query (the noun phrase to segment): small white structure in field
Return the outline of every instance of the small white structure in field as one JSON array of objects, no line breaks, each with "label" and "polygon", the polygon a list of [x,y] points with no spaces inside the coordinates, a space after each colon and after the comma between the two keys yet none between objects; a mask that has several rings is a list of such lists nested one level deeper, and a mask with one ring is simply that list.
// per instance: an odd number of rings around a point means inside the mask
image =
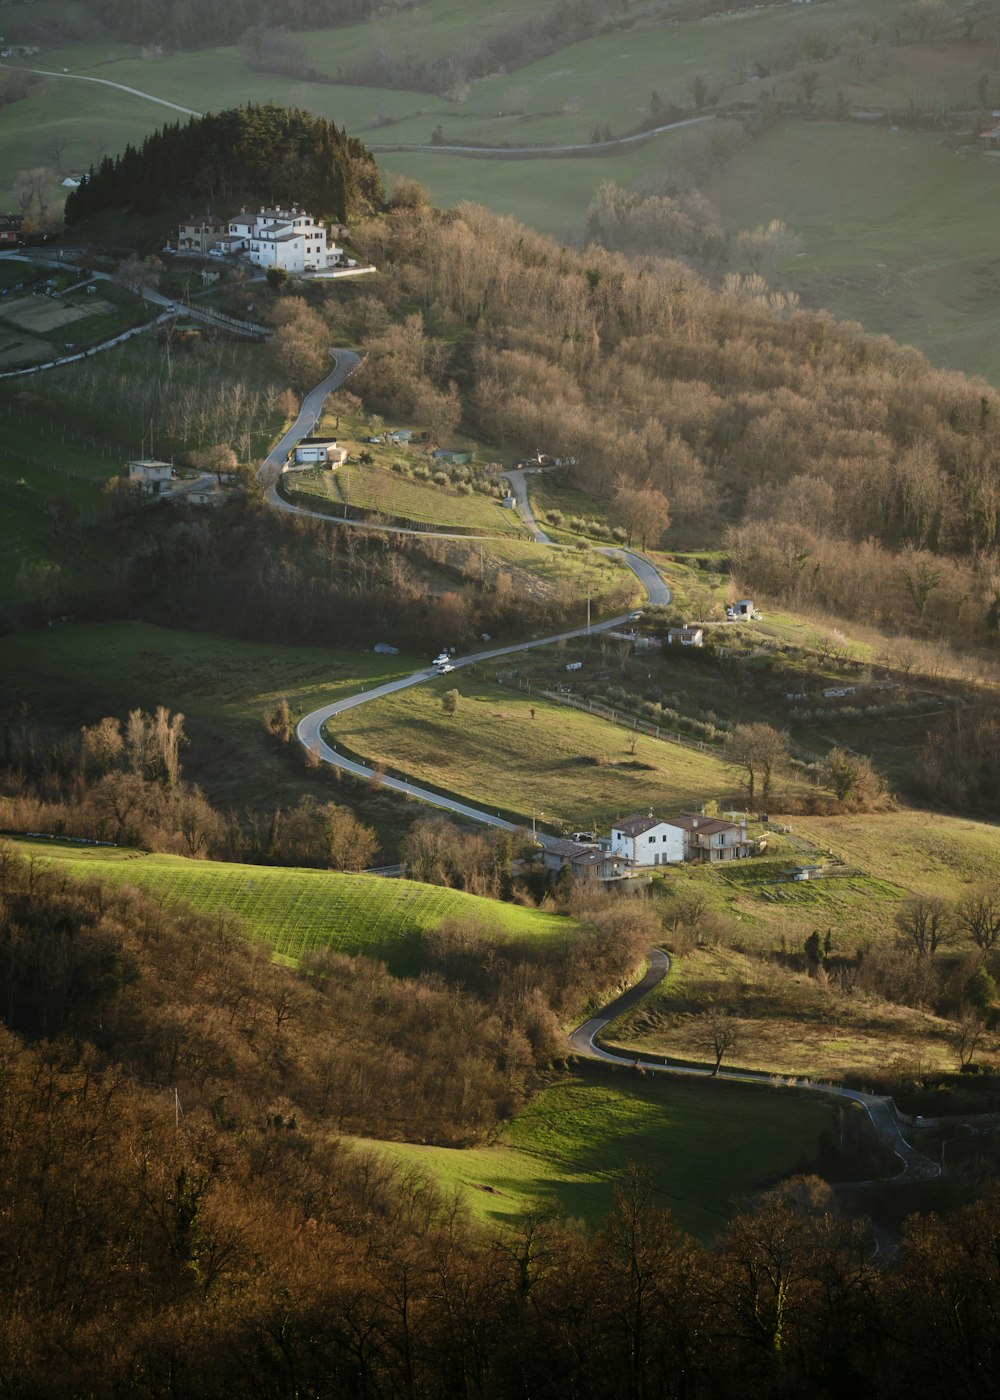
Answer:
[{"label": "small white structure in field", "polygon": [[296,465],[306,465],[319,464],[333,466],[343,465],[348,455],[346,449],[338,447],[336,439],[305,437],[296,445],[293,456]]},{"label": "small white structure in field", "polygon": [[703,628],[698,627],[683,627],[679,628],[670,628],[667,633],[667,641],[669,645],[675,645],[702,647],[704,642]]}]

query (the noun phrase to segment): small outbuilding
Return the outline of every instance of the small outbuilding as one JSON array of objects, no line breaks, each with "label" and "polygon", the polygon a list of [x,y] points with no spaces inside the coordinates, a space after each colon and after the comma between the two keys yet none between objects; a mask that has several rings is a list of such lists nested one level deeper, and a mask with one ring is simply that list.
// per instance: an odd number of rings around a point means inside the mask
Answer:
[{"label": "small outbuilding", "polygon": [[474,450],[446,449],[439,448],[433,451],[433,459],[438,462],[457,465],[467,465],[475,461],[476,454]]},{"label": "small outbuilding", "polygon": [[699,627],[670,628],[667,633],[667,645],[674,645],[702,647],[704,643],[703,629]]},{"label": "small outbuilding", "polygon": [[341,465],[346,461],[347,453],[345,449],[339,447],[336,439],[313,437],[304,437],[295,447],[293,457],[295,465],[321,465],[335,467]]}]

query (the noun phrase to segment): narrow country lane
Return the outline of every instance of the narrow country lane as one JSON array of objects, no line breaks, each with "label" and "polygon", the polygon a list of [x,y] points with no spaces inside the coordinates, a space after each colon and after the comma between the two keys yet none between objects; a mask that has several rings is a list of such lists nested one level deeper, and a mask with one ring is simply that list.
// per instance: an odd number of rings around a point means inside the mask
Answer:
[{"label": "narrow country lane", "polygon": [[88,75],[31,68],[7,63],[0,65],[0,69],[11,69],[35,74],[43,77],[98,84],[193,117],[202,117],[202,113],[144,91],[111,80],[92,77]]},{"label": "narrow country lane", "polygon": [[[912,1147],[903,1134],[893,1099],[835,1085],[776,1075],[763,1071],[721,1070],[716,1074],[707,1066],[668,1064],[666,1060],[609,1051],[595,1043],[595,1036],[657,986],[670,971],[670,957],[663,949],[650,948],[645,976],[571,1033],[568,1043],[577,1055],[654,1074],[690,1078],[717,1078],[728,1082],[752,1084],[778,1083],[816,1094],[857,1103],[865,1110],[876,1134],[901,1162],[901,1171],[890,1180],[899,1183],[925,1180],[941,1175],[941,1167]],[[511,831],[524,829],[499,815],[401,779],[376,773],[371,766],[337,752],[323,737],[323,726],[333,717],[434,678],[437,668],[429,667],[313,710],[300,720],[295,733],[300,742],[323,762],[368,781],[377,777],[386,788],[471,821]],[[294,506],[279,495],[276,485],[291,449],[317,424],[327,395],[342,384],[363,362],[354,351],[333,350],[334,370],[304,397],[298,417],[261,465],[257,475],[269,502],[278,509],[338,523],[334,517]],[[553,636],[482,651],[453,659],[453,669],[617,628],[628,620],[627,614]],[[606,548],[601,552],[621,560],[642,583],[652,604],[669,605],[671,592],[653,565],[643,556],[628,548]],[[506,473],[517,498],[520,515],[537,543],[560,549],[539,528],[530,507],[523,470]],[[384,533],[450,536],[445,532],[418,532],[379,525]],[[558,838],[538,834],[543,847]]]},{"label": "narrow country lane", "polygon": [[[402,779],[375,773],[374,767],[341,753],[323,738],[323,726],[338,714],[435,678],[437,671],[432,666],[319,708],[302,717],[295,731],[300,742],[323,762],[368,781],[377,778],[387,788],[480,824],[512,831],[522,829],[524,824],[511,823],[497,812],[484,809]],[[256,475],[270,505],[284,512],[396,535],[470,540],[475,536],[438,531],[423,531],[349,520],[295,505],[280,494],[278,486],[286,460],[296,444],[311,431],[319,420],[326,397],[348,379],[364,362],[357,352],[339,349],[331,351],[335,366],[329,375],[304,396],[298,417],[263,461]],[[480,651],[452,660],[455,670],[477,663],[596,634],[622,626],[629,620],[626,614],[551,636]],[[642,556],[626,548],[610,547],[599,551],[622,562],[641,581],[651,603],[668,604],[671,592],[654,567]],[[521,471],[509,474],[536,539],[552,548],[568,547],[551,543],[535,524]],[[540,839],[544,845],[557,838],[541,835]]]},{"label": "narrow country lane", "polygon": [[750,1084],[782,1084],[802,1091],[857,1103],[865,1110],[878,1137],[899,1159],[902,1170],[890,1180],[899,1183],[928,1180],[941,1175],[941,1167],[914,1148],[905,1137],[892,1099],[839,1085],[758,1071],[720,1069],[716,1074],[710,1066],[668,1063],[664,1058],[609,1051],[596,1043],[596,1038],[608,1025],[634,1006],[666,978],[671,966],[670,956],[655,946],[648,951],[648,968],[642,979],[609,1003],[570,1034],[569,1043],[575,1053],[584,1057],[653,1074],[684,1078],[719,1079],[728,1082]]}]

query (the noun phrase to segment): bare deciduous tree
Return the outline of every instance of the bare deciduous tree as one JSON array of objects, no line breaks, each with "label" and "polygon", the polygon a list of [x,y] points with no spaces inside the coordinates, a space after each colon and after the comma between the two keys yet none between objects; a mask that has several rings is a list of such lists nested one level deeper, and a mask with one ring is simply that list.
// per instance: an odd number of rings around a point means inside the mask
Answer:
[{"label": "bare deciduous tree", "polygon": [[730,1012],[720,1009],[711,1009],[697,1016],[693,1041],[696,1046],[710,1054],[714,1060],[713,1077],[719,1074],[724,1057],[744,1043],[746,1038],[746,1025]]},{"label": "bare deciduous tree", "polygon": [[923,958],[932,958],[939,948],[951,942],[954,937],[954,926],[948,906],[942,899],[923,895],[915,895],[903,904],[896,915],[896,923],[903,944],[917,956]]}]

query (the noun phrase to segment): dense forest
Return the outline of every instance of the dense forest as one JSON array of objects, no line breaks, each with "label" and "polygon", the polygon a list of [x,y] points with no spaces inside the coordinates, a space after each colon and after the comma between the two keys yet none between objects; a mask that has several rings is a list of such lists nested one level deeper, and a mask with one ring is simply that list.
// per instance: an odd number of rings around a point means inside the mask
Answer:
[{"label": "dense forest", "polygon": [[393,211],[358,227],[356,241],[387,276],[369,292],[385,304],[381,328],[370,306],[369,360],[358,384],[376,405],[402,413],[425,379],[459,382],[469,430],[496,444],[536,445],[577,463],[564,480],[611,503],[622,480],[663,492],[688,539],[726,544],[739,585],[774,598],[917,635],[956,638],[968,643],[995,642],[1000,628],[1000,394],[984,384],[931,368],[918,352],[821,312],[801,310],[772,295],[761,278],[731,275],[716,289],[682,263],[651,257],[633,259],[593,246],[578,254],[478,207],[467,205],[444,215],[420,207]]},{"label": "dense forest", "polygon": [[139,148],[129,145],[117,158],[105,157],[97,170],[92,169],[67,199],[65,217],[70,226],[108,209],[125,209],[142,216],[189,201],[227,210],[241,201],[251,205],[262,202],[272,206],[302,205],[317,217],[342,221],[374,207],[382,200],[378,168],[362,144],[331,123],[302,110],[253,104],[164,127],[147,137]]},{"label": "dense forest", "polygon": [[988,1397],[994,1390],[1000,1308],[996,1198],[912,1219],[896,1252],[874,1254],[865,1224],[843,1217],[825,1183],[801,1177],[742,1207],[712,1248],[684,1236],[640,1173],[624,1171],[616,1208],[594,1233],[544,1211],[502,1232],[477,1227],[416,1171],[398,1169],[341,1133],[471,1141],[516,1104],[554,1053],[553,1018],[577,994],[575,979],[608,985],[636,955],[642,935],[597,901],[590,934],[550,954],[494,947],[490,968],[466,936],[456,968],[454,931],[418,981],[397,981],[367,960],[322,955],[297,971],[275,966],[228,921],[165,908],[133,891],[80,885],[0,851],[0,1151],[0,1388],[6,1397],[365,1397],[621,1400],[747,1397]]}]

